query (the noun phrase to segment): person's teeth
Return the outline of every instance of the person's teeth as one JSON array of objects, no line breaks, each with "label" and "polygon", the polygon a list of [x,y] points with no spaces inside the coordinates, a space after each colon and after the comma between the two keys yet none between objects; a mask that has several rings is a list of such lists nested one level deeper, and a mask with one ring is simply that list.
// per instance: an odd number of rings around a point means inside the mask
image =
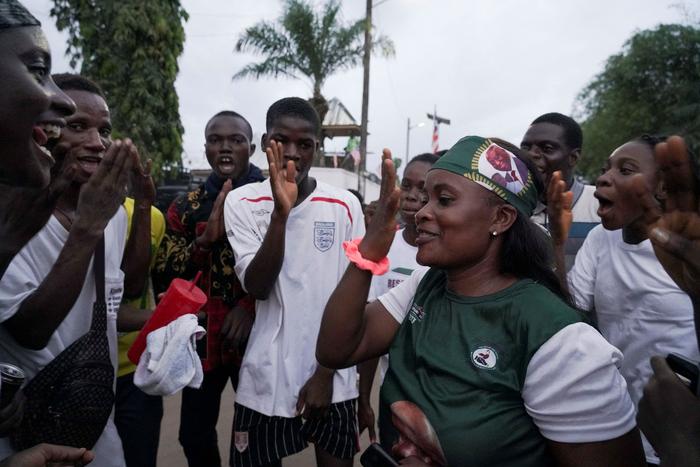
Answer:
[{"label": "person's teeth", "polygon": [[41,123],[40,126],[46,134],[49,139],[56,139],[60,138],[61,132],[61,127],[57,125],[45,123]]}]

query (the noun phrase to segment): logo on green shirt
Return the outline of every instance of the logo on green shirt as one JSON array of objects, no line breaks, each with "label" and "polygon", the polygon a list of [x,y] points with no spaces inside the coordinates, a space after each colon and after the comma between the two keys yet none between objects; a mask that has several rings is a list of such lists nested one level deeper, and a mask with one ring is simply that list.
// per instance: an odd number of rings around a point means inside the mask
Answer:
[{"label": "logo on green shirt", "polygon": [[472,362],[476,367],[486,369],[493,369],[496,365],[498,357],[497,352],[493,348],[486,346],[481,346],[472,351],[471,358]]},{"label": "logo on green shirt", "polygon": [[422,321],[425,315],[424,311],[422,306],[417,305],[413,303],[410,309],[408,317],[410,323],[412,324],[418,321]]}]

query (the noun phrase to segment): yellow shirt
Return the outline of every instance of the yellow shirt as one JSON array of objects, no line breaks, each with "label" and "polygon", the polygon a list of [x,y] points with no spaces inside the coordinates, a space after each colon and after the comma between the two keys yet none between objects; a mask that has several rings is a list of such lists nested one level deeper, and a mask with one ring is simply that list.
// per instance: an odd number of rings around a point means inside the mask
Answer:
[{"label": "yellow shirt", "polygon": [[[138,331],[128,333],[120,334],[118,341],[118,365],[117,376],[123,376],[136,371],[136,366],[130,362],[127,356],[127,351],[133,343],[138,335]],[[153,264],[157,251],[164,236],[165,230],[165,220],[163,215],[157,208],[151,207],[151,267]],[[146,310],[152,310],[155,306],[155,300],[151,280],[149,275],[148,284],[141,297],[137,299],[126,302],[134,307]],[[134,200],[131,198],[126,198],[124,205],[128,218],[128,222],[127,237],[130,233],[131,223],[134,207]]]}]

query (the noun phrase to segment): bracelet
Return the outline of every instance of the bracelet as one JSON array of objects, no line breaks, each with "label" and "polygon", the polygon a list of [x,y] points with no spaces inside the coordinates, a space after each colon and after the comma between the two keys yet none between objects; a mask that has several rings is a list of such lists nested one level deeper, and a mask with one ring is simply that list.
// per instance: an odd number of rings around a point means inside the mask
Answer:
[{"label": "bracelet", "polygon": [[358,268],[369,271],[374,275],[383,275],[388,271],[389,265],[389,261],[387,257],[385,257],[376,262],[363,257],[359,251],[358,246],[362,239],[363,238],[356,238],[356,239],[342,242],[342,246],[349,261],[355,264]]}]

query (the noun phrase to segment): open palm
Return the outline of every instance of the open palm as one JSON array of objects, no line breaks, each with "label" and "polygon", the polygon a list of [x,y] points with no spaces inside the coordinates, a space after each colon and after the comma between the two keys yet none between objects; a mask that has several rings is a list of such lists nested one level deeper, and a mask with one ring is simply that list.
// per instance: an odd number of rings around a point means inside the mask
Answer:
[{"label": "open palm", "polygon": [[266,149],[266,153],[269,167],[271,188],[274,201],[275,211],[279,214],[286,217],[296,203],[298,196],[298,188],[295,179],[297,173],[294,163],[289,161],[285,164],[283,153],[283,144],[272,140]]},{"label": "open palm", "polygon": [[645,186],[641,177],[634,182],[637,195],[644,208],[648,231],[656,255],[666,271],[676,284],[695,301],[700,299],[700,199],[697,192],[698,184],[683,138],[673,135],[667,141],[656,146],[655,156],[667,193],[667,197],[663,210],[658,204]]}]

